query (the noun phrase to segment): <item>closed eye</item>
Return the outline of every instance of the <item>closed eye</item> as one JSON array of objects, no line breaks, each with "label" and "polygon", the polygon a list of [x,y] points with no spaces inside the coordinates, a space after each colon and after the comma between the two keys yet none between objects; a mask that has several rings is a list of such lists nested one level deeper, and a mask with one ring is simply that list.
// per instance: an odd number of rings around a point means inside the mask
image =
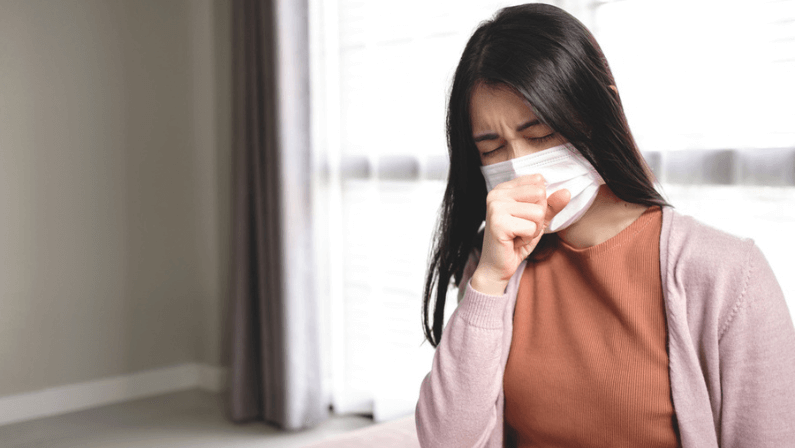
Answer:
[{"label": "closed eye", "polygon": [[553,132],[545,136],[539,137],[526,137],[526,139],[535,143],[542,143],[552,139],[555,135],[555,133]]},{"label": "closed eye", "polygon": [[482,157],[489,157],[495,155],[497,151],[498,151],[503,148],[503,146],[499,146],[499,147],[487,152],[482,153]]},{"label": "closed eye", "polygon": [[[533,142],[533,144],[539,145],[544,143],[556,137],[556,133],[552,132],[542,137],[525,137],[526,140]],[[494,156],[500,150],[504,148],[504,144],[492,150],[480,154],[484,158],[488,158]]]}]

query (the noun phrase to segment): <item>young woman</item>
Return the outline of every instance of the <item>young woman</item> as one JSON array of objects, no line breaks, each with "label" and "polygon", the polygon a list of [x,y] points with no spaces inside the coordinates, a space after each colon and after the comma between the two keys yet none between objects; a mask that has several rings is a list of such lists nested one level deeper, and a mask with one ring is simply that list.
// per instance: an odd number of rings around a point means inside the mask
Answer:
[{"label": "young woman", "polygon": [[[456,71],[449,102],[447,129],[451,165],[439,229],[426,283],[423,316],[426,339],[437,348],[431,371],[423,382],[416,411],[417,435],[423,447],[774,447],[795,446],[795,330],[781,290],[765,258],[751,240],[735,238],[675,212],[655,189],[653,178],[632,138],[608,64],[593,37],[578,20],[552,5],[530,4],[502,9],[493,20],[483,23],[469,39]],[[446,292],[452,279],[459,287],[459,305],[442,333]]]}]

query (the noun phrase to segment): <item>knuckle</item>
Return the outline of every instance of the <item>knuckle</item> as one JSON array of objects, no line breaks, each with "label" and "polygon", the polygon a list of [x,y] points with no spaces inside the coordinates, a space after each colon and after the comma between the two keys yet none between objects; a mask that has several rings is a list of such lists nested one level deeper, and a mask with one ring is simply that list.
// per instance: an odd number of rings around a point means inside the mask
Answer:
[{"label": "knuckle", "polygon": [[500,199],[504,194],[504,187],[502,187],[498,186],[491,190],[487,195],[486,199],[487,203],[495,201]]},{"label": "knuckle", "polygon": [[487,211],[492,212],[492,213],[497,210],[501,208],[501,202],[500,198],[495,197],[491,197],[493,198],[487,199]]},{"label": "knuckle", "polygon": [[486,199],[486,206],[488,210],[493,209],[494,205],[498,198],[494,195],[492,193],[494,192],[490,193],[489,193]]},{"label": "knuckle", "polygon": [[506,228],[505,224],[505,220],[503,216],[494,216],[491,222],[492,231],[493,230],[500,234],[504,232]]},{"label": "knuckle", "polygon": [[500,202],[495,201],[488,205],[486,213],[488,218],[493,221],[496,218],[500,216],[504,213],[504,208]]}]

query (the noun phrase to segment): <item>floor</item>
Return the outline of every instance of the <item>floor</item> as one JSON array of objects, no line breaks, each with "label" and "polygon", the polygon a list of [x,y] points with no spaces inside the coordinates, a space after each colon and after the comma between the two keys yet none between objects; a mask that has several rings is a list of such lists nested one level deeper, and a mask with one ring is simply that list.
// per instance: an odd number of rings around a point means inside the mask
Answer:
[{"label": "floor", "polygon": [[361,416],[340,416],[331,418],[319,426],[310,430],[295,432],[283,432],[260,421],[237,425],[227,420],[221,395],[196,389],[137,400],[43,419],[0,426],[0,447],[7,448],[89,448],[220,447],[297,448],[344,432],[371,425],[372,419]]}]

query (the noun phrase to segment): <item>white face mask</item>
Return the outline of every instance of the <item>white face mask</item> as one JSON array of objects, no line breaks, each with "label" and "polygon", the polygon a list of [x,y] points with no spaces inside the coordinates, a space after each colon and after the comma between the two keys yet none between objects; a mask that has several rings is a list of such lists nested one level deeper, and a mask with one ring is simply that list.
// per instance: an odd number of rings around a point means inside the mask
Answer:
[{"label": "white face mask", "polygon": [[523,175],[540,173],[546,181],[546,193],[548,197],[555,192],[564,189],[570,190],[571,200],[552,220],[545,233],[552,233],[566,228],[581,218],[595,200],[600,185],[604,184],[603,180],[590,163],[570,144],[565,144],[506,161],[481,167],[488,191],[492,190],[498,184]]}]

